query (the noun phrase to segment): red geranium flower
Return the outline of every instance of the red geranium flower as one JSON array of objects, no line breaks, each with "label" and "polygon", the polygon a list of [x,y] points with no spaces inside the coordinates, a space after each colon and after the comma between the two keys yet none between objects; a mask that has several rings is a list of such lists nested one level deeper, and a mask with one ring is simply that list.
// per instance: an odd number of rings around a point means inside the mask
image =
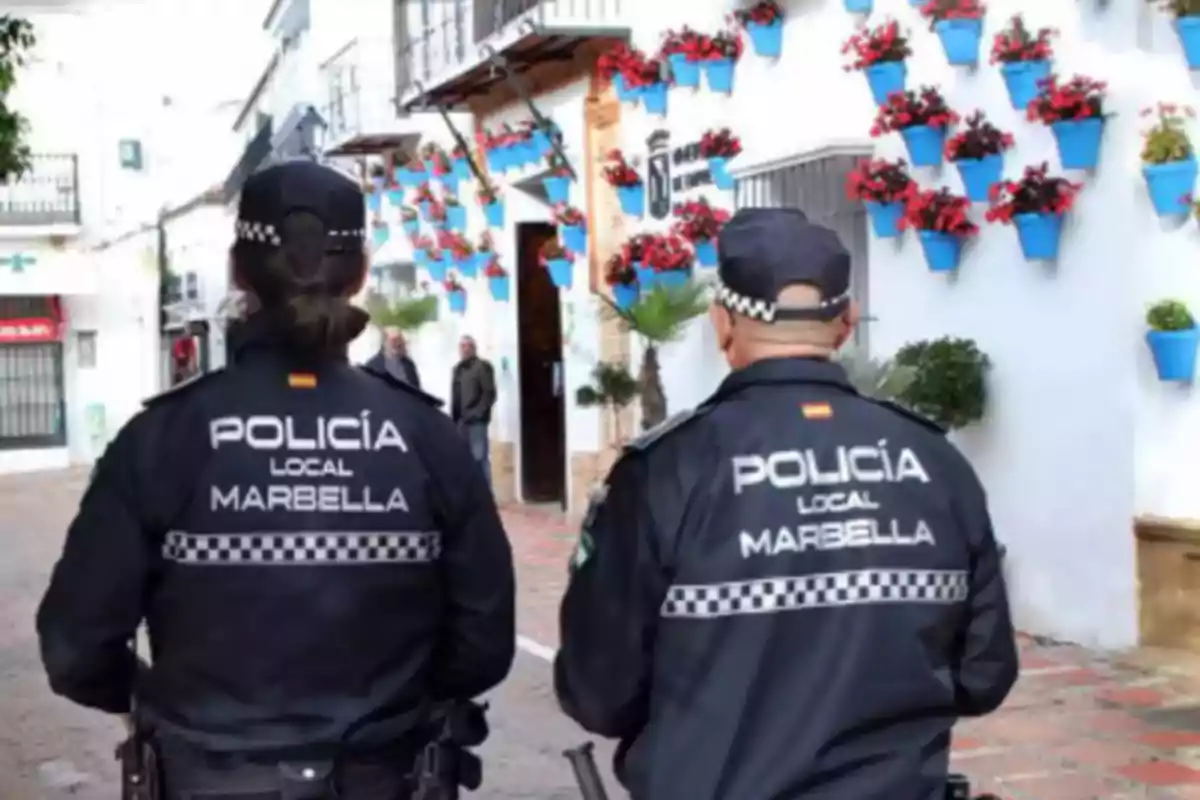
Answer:
[{"label": "red geranium flower", "polygon": [[718,130],[709,130],[702,135],[699,145],[700,155],[704,158],[729,158],[742,153],[742,146],[738,137],[734,136],[729,128],[723,128]]},{"label": "red geranium flower", "polygon": [[729,212],[712,207],[704,198],[699,200],[678,204],[673,208],[673,213],[677,220],[673,227],[673,232],[690,243],[715,241],[720,230],[730,218]]},{"label": "red geranium flower", "polygon": [[849,199],[859,202],[875,202],[882,203],[905,202],[917,192],[918,186],[907,171],[907,163],[901,159],[893,162],[881,159],[873,160],[861,160],[847,177],[846,188]]},{"label": "red geranium flower", "polygon": [[672,55],[685,55],[688,61],[696,61],[703,60],[705,54],[709,49],[709,37],[686,26],[678,30],[671,29],[664,32],[659,54],[664,59]]},{"label": "red geranium flower", "polygon": [[761,0],[748,9],[734,11],[733,17],[744,27],[750,24],[761,25],[769,25],[783,18],[783,10],[779,3],[769,0]]},{"label": "red geranium flower", "polygon": [[484,270],[484,276],[490,278],[497,278],[508,277],[508,273],[500,264],[498,258],[492,257]]},{"label": "red geranium flower", "polygon": [[1016,14],[1009,22],[1007,27],[999,32],[994,37],[990,59],[991,63],[1010,63],[1032,61],[1049,61],[1053,56],[1052,39],[1057,36],[1057,31],[1051,28],[1040,28],[1035,35],[1027,29],[1021,16]]},{"label": "red geranium flower", "polygon": [[880,107],[870,133],[873,137],[915,126],[924,125],[937,128],[944,128],[959,121],[959,115],[949,108],[939,91],[933,87],[923,87],[918,91],[895,92],[890,95],[886,104]]},{"label": "red geranium flower", "polygon": [[910,229],[933,231],[963,237],[978,234],[978,226],[969,219],[968,215],[971,205],[970,200],[966,197],[955,195],[946,187],[939,190],[924,190],[916,193],[906,201],[905,212],[899,223],[900,230]]},{"label": "red geranium flower", "polygon": [[625,158],[620,148],[609,151],[606,157],[607,163],[603,168],[602,173],[605,180],[611,187],[631,187],[640,185],[642,181],[640,174]]},{"label": "red geranium flower", "polygon": [[637,275],[631,264],[620,252],[612,256],[605,264],[605,283],[610,286],[628,286],[637,282]]},{"label": "red geranium flower", "polygon": [[998,129],[986,119],[982,111],[977,111],[964,120],[966,128],[953,135],[946,144],[945,153],[947,160],[954,161],[968,159],[979,159],[1004,152],[1012,148],[1014,144],[1013,136]]},{"label": "red geranium flower", "polygon": [[561,226],[574,227],[581,226],[586,224],[586,218],[582,211],[570,205],[563,204],[558,206],[554,210],[554,216],[556,225]]},{"label": "red geranium flower", "polygon": [[694,254],[681,236],[674,234],[666,235],[651,235],[643,242],[642,261],[645,266],[660,272],[684,270],[690,268],[694,260]]},{"label": "red geranium flower", "polygon": [[948,20],[965,19],[979,19],[983,17],[986,11],[986,6],[979,0],[929,0],[920,7],[920,13],[930,21],[932,27],[936,22]]},{"label": "red geranium flower", "polygon": [[906,34],[896,21],[889,21],[871,28],[865,29],[851,36],[842,46],[842,55],[853,55],[853,61],[844,67],[847,71],[862,70],[876,64],[903,61],[913,54]]},{"label": "red geranium flower", "polygon": [[1027,107],[1027,118],[1031,121],[1039,121],[1047,125],[1061,121],[1076,120],[1103,117],[1107,83],[1087,77],[1076,76],[1061,85],[1057,76],[1053,75],[1039,82],[1039,94]]},{"label": "red geranium flower", "polygon": [[1027,167],[1019,181],[1005,181],[992,186],[990,193],[991,207],[985,216],[988,221],[1010,225],[1014,216],[1022,214],[1037,214],[1044,213],[1060,215],[1066,214],[1073,206],[1075,199],[1082,188],[1082,184],[1072,182],[1064,178],[1049,175],[1049,163]]},{"label": "red geranium flower", "polygon": [[707,38],[704,49],[701,53],[700,60],[709,61],[726,59],[734,61],[739,61],[745,50],[740,31],[728,30]]},{"label": "red geranium flower", "polygon": [[573,259],[573,254],[568,250],[556,239],[549,239],[541,248],[539,252],[540,261],[544,265],[548,262],[554,260],[569,260]]}]

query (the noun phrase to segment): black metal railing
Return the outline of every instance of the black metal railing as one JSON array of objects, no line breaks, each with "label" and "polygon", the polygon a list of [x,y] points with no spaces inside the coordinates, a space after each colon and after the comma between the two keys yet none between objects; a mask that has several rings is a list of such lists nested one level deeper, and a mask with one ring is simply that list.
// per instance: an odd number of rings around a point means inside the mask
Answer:
[{"label": "black metal railing", "polygon": [[0,185],[0,226],[76,225],[80,223],[80,209],[78,185],[78,157],[73,154],[33,154],[29,168],[19,179]]},{"label": "black metal railing", "polygon": [[397,96],[402,98],[420,86],[426,88],[441,76],[467,68],[482,61],[481,46],[527,22],[537,29],[552,33],[556,25],[576,30],[584,26],[621,26],[621,0],[408,0],[408,6],[417,8],[416,30],[410,33],[406,27],[414,20],[405,13],[405,23],[396,26],[397,53],[395,74]]}]

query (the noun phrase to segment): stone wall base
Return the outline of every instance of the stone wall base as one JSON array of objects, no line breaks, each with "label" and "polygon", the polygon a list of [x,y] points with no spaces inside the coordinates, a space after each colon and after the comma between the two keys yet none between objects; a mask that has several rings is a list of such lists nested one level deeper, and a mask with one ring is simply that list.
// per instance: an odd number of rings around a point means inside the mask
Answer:
[{"label": "stone wall base", "polygon": [[515,444],[510,442],[500,442],[492,439],[489,444],[493,491],[498,504],[508,504],[516,502],[517,494],[516,490],[515,455]]},{"label": "stone wall base", "polygon": [[1139,608],[1139,640],[1142,645],[1173,648],[1200,654],[1200,521],[1192,520],[1143,517],[1135,520]]}]

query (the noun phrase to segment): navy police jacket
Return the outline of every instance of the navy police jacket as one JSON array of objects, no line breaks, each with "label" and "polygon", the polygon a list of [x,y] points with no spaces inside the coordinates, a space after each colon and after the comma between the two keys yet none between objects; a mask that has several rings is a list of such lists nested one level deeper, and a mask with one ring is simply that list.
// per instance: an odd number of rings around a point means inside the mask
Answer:
[{"label": "navy police jacket", "polygon": [[561,705],[583,728],[620,741],[616,772],[635,800],[941,800],[946,784],[951,727],[960,716],[988,713],[1002,702],[1017,677],[1017,654],[1000,563],[982,489],[970,465],[930,422],[857,394],[838,365],[804,358],[762,361],[730,375],[711,400],[634,442],[618,461],[585,520],[560,618],[561,648],[555,663],[555,688]]},{"label": "navy police jacket", "polygon": [[[336,361],[303,366],[272,347],[250,342],[239,349],[236,365],[160,395],[125,426],[103,455],[72,526],[36,620],[51,689],[80,704],[115,713],[128,711],[136,687],[138,709],[161,731],[208,750],[257,754],[322,753],[340,747],[387,748],[414,736],[432,702],[478,696],[504,679],[514,658],[515,582],[511,550],[484,476],[438,401],[405,384]],[[153,665],[139,677],[129,643],[143,618],[147,622]]]}]

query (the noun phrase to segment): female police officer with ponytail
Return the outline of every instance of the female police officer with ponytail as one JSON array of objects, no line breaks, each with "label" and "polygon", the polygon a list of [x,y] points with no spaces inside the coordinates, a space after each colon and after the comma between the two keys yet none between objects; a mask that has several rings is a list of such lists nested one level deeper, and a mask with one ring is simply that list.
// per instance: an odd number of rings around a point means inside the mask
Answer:
[{"label": "female police officer with ponytail", "polygon": [[[514,656],[514,579],[511,551],[484,477],[439,402],[403,383],[349,366],[345,348],[364,328],[368,317],[350,303],[366,276],[364,197],[355,182],[324,166],[300,161],[274,165],[250,177],[242,192],[231,258],[233,280],[249,300],[232,367],[197,378],[150,400],[109,445],[81,502],[36,621],[51,689],[83,706],[136,717],[158,749],[167,800],[258,797],[392,800],[409,796],[406,775],[430,735],[425,725],[432,705],[482,694],[505,678]],[[140,673],[129,644],[142,620],[147,622],[153,665]]]}]

